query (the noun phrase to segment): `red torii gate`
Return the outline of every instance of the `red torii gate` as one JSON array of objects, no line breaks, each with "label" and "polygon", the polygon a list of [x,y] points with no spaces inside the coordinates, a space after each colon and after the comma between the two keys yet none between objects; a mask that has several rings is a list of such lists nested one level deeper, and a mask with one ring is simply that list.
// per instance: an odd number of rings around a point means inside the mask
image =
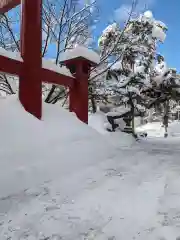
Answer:
[{"label": "red torii gate", "polygon": [[0,14],[5,13],[21,3],[22,7],[21,37],[21,54],[23,61],[8,58],[8,57],[0,55],[0,72],[3,72],[19,76],[19,98],[26,111],[29,112],[39,119],[41,119],[42,113],[42,81],[48,83],[63,85],[70,88],[70,111],[75,112],[79,119],[88,124],[88,81],[90,68],[94,63],[82,57],[79,57],[69,60],[63,62],[75,77],[66,76],[44,68],[42,68],[42,18],[41,20],[42,12],[42,0],[24,0],[21,2],[21,0],[0,0]]}]

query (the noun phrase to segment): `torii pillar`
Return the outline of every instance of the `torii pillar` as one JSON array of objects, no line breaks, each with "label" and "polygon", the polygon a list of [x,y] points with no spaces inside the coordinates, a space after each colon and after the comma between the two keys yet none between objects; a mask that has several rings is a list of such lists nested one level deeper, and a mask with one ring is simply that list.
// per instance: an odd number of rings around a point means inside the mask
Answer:
[{"label": "torii pillar", "polygon": [[25,0],[21,3],[22,10],[21,15],[22,13],[21,30],[21,55],[23,59],[24,63],[23,62],[22,70],[20,75],[19,88],[19,98],[25,109],[25,110],[29,112],[35,116],[39,119],[41,119],[42,111],[42,78],[41,74],[42,62],[42,6],[42,0]]},{"label": "torii pillar", "polygon": [[75,112],[78,118],[82,121],[86,123],[88,123],[88,83],[90,68],[91,67],[90,62],[86,60],[81,58],[79,58],[70,60],[64,62],[67,67],[75,77],[76,78],[74,84],[73,88],[70,88],[69,95],[69,101],[70,105],[69,108],[71,112]]},{"label": "torii pillar", "polygon": [[88,80],[90,75],[90,71],[91,67],[96,66],[99,61],[95,61],[90,58],[89,59],[85,56],[92,55],[93,55],[95,59],[99,59],[99,56],[94,52],[84,47],[76,47],[73,49],[68,51],[67,56],[68,54],[67,60],[66,57],[66,51],[65,54],[64,58],[65,59],[60,62],[65,65],[75,77],[75,80],[74,85],[70,90],[69,97],[69,101],[70,105],[69,108],[71,112],[75,112],[78,118],[82,121],[88,124]]}]

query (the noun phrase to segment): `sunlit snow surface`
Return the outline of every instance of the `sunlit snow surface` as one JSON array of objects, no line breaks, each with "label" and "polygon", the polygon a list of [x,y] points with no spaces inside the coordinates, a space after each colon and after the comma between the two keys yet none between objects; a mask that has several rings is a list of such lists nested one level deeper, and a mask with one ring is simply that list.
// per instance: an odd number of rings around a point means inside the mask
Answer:
[{"label": "sunlit snow surface", "polygon": [[77,120],[75,116],[57,106],[43,105],[43,120],[39,121],[25,112],[15,97],[0,101],[1,116],[0,121],[0,172],[0,240],[11,240],[57,240],[61,239],[70,240],[121,240],[137,239],[141,240],[160,239],[172,240],[180,236],[180,176],[179,141],[171,142],[171,138],[165,141],[155,136],[150,139],[137,142],[130,136],[122,133],[109,134],[103,128],[104,116],[98,114],[90,116],[89,127]]}]

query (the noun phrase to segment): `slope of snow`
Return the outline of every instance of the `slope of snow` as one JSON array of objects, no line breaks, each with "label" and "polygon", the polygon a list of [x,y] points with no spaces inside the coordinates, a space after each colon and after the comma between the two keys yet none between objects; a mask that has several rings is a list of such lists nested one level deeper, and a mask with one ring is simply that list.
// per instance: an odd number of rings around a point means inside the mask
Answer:
[{"label": "slope of snow", "polygon": [[[173,240],[180,236],[179,224],[180,206],[179,200],[180,194],[180,174],[179,151],[171,146],[168,151],[161,143],[162,150],[158,151],[158,144],[144,144],[140,145],[134,141],[124,147],[119,144],[124,139],[126,135],[113,134],[101,135],[93,129],[82,123],[72,114],[56,106],[44,105],[43,121],[39,121],[25,112],[14,96],[6,100],[1,100],[0,105],[1,114],[0,125],[0,240],[58,240],[62,239],[69,240],[111,240],[120,239],[127,240],[132,239],[143,240],[160,239]],[[95,127],[100,128],[100,124]]]},{"label": "slope of snow", "polygon": [[78,46],[78,44],[75,48],[67,50],[61,55],[61,59],[62,63],[64,61],[73,59],[81,57],[86,59],[93,63],[98,64],[99,64],[100,60],[100,56],[95,52],[92,50],[82,46]]},{"label": "slope of snow", "polygon": [[[81,166],[95,162],[104,160],[107,156],[107,151],[99,144],[94,144],[95,139],[97,136],[97,143],[104,139],[94,131],[89,129],[86,125],[81,123],[73,114],[68,112],[65,110],[45,104],[44,109],[43,122],[36,119],[31,115],[25,112],[23,108],[17,100],[16,101],[14,96],[6,100],[1,100],[0,105],[1,112],[0,127],[1,136],[0,141],[0,164],[3,171],[0,175],[0,197],[2,197],[18,192],[42,181],[51,179],[52,177],[61,176],[68,171],[69,173],[74,171]],[[4,182],[7,181],[6,187],[4,189]],[[94,149],[94,154],[92,153],[92,149]],[[52,169],[48,167],[52,165]],[[57,166],[54,169],[53,165]]]},{"label": "slope of snow", "polygon": [[105,124],[107,124],[108,123],[106,115],[100,111],[96,112],[98,113],[93,114],[89,114],[88,125],[92,128],[96,130],[98,132],[104,135],[107,134],[108,134],[108,133],[105,128]]}]

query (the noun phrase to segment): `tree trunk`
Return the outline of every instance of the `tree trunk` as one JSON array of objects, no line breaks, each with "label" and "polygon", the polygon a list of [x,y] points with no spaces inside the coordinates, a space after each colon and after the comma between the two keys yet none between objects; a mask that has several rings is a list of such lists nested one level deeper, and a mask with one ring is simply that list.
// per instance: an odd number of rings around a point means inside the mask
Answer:
[{"label": "tree trunk", "polygon": [[56,88],[56,87],[57,86],[53,85],[49,93],[48,94],[48,95],[45,100],[46,103],[50,103],[51,98]]},{"label": "tree trunk", "polygon": [[93,113],[96,113],[97,111],[97,107],[95,99],[93,95],[91,95],[90,101],[91,99],[92,109]]},{"label": "tree trunk", "polygon": [[135,119],[134,108],[134,104],[131,105],[132,117],[132,134],[136,139],[137,137],[137,136],[135,132]]},{"label": "tree trunk", "polygon": [[142,126],[144,123],[144,117],[141,116],[140,123]]},{"label": "tree trunk", "polygon": [[164,105],[164,110],[165,110],[163,122],[165,128],[165,132],[164,136],[165,138],[168,137],[168,128],[169,114],[169,100],[167,100]]},{"label": "tree trunk", "polygon": [[135,118],[135,109],[133,101],[131,97],[131,95],[129,101],[131,107],[131,111],[132,123],[132,134],[134,138],[137,138],[137,136],[135,132],[135,120],[134,122]]},{"label": "tree trunk", "polygon": [[148,122],[153,122],[153,113],[154,109],[150,109],[149,111]]}]

